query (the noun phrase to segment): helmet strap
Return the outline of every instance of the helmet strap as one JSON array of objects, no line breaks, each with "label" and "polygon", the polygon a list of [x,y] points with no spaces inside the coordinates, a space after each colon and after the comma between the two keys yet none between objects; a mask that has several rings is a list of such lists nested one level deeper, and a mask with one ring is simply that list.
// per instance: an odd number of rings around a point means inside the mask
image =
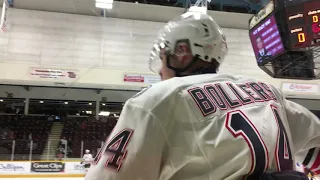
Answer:
[{"label": "helmet strap", "polygon": [[176,77],[181,77],[193,75],[208,74],[215,74],[216,72],[216,70],[211,68],[200,68],[198,69],[197,69],[193,71],[190,73],[185,73],[185,74],[178,72],[174,72],[176,73]]},{"label": "helmet strap", "polygon": [[215,69],[211,67],[205,67],[199,68],[187,73],[187,69],[188,71],[197,61],[201,60],[198,55],[194,56],[194,57],[188,66],[184,68],[183,69],[179,68],[172,67],[170,61],[170,55],[167,55],[167,59],[166,57],[167,63],[167,67],[175,72],[176,76],[177,77],[181,77],[193,75],[205,74],[212,73],[216,73],[216,69]]}]

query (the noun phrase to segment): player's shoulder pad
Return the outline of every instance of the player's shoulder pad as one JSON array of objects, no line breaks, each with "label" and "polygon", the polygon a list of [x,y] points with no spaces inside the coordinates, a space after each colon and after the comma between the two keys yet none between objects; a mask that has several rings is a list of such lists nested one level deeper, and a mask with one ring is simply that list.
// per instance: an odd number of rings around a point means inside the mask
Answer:
[{"label": "player's shoulder pad", "polygon": [[140,107],[142,107],[146,109],[152,109],[163,103],[169,96],[174,95],[174,92],[179,89],[179,86],[174,79],[174,78],[168,80],[159,82],[149,86],[148,87],[143,89],[139,92],[130,98],[126,103],[139,106]]},{"label": "player's shoulder pad", "polygon": [[144,93],[153,86],[151,85],[147,86],[149,87],[144,88],[139,92],[137,93],[133,96],[130,98],[136,98],[143,94]]}]

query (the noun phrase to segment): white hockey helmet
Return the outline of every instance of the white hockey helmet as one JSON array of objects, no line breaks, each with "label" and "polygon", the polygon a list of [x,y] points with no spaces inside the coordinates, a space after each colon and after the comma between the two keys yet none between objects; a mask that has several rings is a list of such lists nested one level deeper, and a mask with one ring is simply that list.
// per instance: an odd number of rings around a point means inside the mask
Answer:
[{"label": "white hockey helmet", "polygon": [[90,153],[90,150],[86,149],[88,150],[85,150],[85,153],[88,154]]},{"label": "white hockey helmet", "polygon": [[[221,29],[218,25],[209,15],[201,13],[193,12],[188,12],[176,18],[167,23],[161,31],[159,32],[158,37],[154,45],[150,54],[149,61],[149,68],[154,72],[159,74],[162,64],[160,57],[161,53],[165,53],[167,56],[168,62],[170,58],[177,56],[182,56],[177,52],[177,48],[183,43],[183,46],[188,45],[187,49],[188,48],[193,57],[193,61],[200,60],[211,63],[215,66],[214,72],[216,72],[227,54],[228,50],[226,39]],[[168,67],[176,72],[183,72],[187,70],[193,63],[192,62],[185,67],[179,69],[172,67],[169,61],[167,64]]]}]

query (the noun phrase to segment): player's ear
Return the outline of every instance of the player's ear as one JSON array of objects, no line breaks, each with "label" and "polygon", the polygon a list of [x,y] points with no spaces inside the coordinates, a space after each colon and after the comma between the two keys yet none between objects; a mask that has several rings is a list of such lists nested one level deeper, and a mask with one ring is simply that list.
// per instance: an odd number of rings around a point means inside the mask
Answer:
[{"label": "player's ear", "polygon": [[193,56],[189,57],[186,55],[181,56],[177,56],[173,55],[174,56],[170,56],[169,65],[175,68],[183,69],[189,65],[192,60],[192,57]]},{"label": "player's ear", "polygon": [[177,42],[175,47],[174,50],[174,54],[173,56],[174,60],[176,63],[175,65],[179,68],[184,68],[190,64],[193,58],[190,45],[189,40],[181,40]]}]

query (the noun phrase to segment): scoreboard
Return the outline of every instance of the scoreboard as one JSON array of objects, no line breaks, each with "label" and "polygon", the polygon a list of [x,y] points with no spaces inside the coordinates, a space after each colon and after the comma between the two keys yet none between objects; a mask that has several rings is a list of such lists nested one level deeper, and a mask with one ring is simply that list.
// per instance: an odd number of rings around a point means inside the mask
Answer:
[{"label": "scoreboard", "polygon": [[271,76],[278,78],[301,79],[305,80],[314,79],[320,79],[320,0],[269,0],[266,6],[249,20],[249,35],[258,66],[265,72]]},{"label": "scoreboard", "polygon": [[259,23],[259,25],[252,29],[249,34],[253,48],[257,61],[258,65],[263,65],[264,63],[280,54],[281,54],[285,51],[282,39],[277,25],[276,22],[274,14],[269,15],[269,16]]},{"label": "scoreboard", "polygon": [[[263,65],[273,59],[287,52],[300,50],[311,47],[320,46],[320,0],[269,0],[269,3],[254,16],[249,20],[249,34],[253,49],[259,66]],[[259,35],[258,31],[263,33]],[[259,37],[256,37],[258,33]]]},{"label": "scoreboard", "polygon": [[270,1],[262,10],[249,21],[249,35],[254,52],[258,65],[260,66],[264,64],[285,52],[284,43],[283,39],[281,35],[279,27],[277,23],[275,11],[275,5],[274,1]]},{"label": "scoreboard", "polygon": [[295,49],[303,48],[320,45],[320,0],[312,0],[301,4],[290,6],[286,8],[287,20],[287,25],[289,30],[290,48]]}]

